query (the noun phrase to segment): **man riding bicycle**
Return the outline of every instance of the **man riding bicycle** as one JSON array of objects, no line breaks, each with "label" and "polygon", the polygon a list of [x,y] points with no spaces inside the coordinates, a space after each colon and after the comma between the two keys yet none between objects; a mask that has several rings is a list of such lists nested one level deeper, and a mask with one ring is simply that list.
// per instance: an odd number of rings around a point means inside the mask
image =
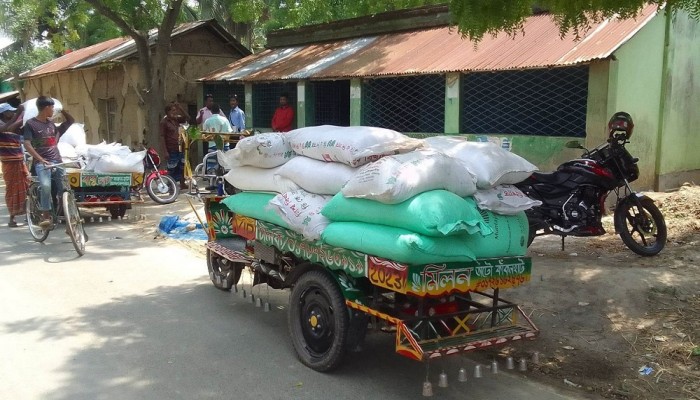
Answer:
[{"label": "man riding bicycle", "polygon": [[63,184],[65,172],[64,168],[50,168],[52,164],[62,163],[62,159],[57,146],[58,140],[74,122],[74,118],[64,110],[61,111],[65,121],[58,127],[50,120],[54,113],[54,100],[46,96],[39,96],[36,101],[38,116],[27,121],[23,130],[25,149],[33,158],[33,167],[41,187],[39,199],[40,203],[39,207],[42,213],[42,221],[38,224],[43,230],[52,227],[51,213],[54,196],[63,192]]}]

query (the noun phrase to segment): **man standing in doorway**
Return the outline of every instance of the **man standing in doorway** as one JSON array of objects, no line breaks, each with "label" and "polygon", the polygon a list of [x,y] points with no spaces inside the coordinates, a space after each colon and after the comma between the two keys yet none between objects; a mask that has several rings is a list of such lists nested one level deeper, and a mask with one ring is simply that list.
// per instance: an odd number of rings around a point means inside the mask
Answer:
[{"label": "man standing in doorway", "polygon": [[238,99],[236,95],[231,95],[229,100],[230,108],[229,121],[233,129],[233,132],[242,132],[245,128],[245,114],[239,107]]},{"label": "man standing in doorway", "polygon": [[292,130],[292,126],[294,119],[294,112],[293,108],[289,106],[288,101],[288,94],[281,94],[279,101],[279,107],[277,107],[273,116],[271,125],[273,131],[278,132],[287,132]]},{"label": "man standing in doorway", "polygon": [[[196,123],[202,127],[205,121],[211,117],[214,114],[212,110],[214,103],[213,95],[208,93],[205,97],[205,107],[200,109],[196,119]],[[224,117],[226,117],[223,112],[219,110],[218,114]]]}]

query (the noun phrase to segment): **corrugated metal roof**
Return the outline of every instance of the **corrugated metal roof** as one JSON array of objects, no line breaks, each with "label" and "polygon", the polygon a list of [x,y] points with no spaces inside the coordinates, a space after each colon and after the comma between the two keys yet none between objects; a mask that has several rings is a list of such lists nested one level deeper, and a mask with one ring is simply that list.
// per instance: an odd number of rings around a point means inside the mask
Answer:
[{"label": "corrugated metal roof", "polygon": [[[109,40],[71,52],[35,68],[20,75],[20,78],[27,78],[40,76],[67,70],[71,70],[89,67],[104,63],[121,61],[136,54],[137,50],[134,39],[128,37],[122,37]],[[215,23],[210,20],[208,21],[201,21],[179,24],[173,30],[171,37],[175,37],[205,25],[211,25]],[[157,37],[157,29],[154,29],[149,32],[149,46],[154,45]],[[250,54],[249,51],[239,44],[239,46],[245,50],[244,54]],[[224,33],[214,27],[223,37]],[[225,35],[230,36],[227,32]],[[231,36],[230,39],[235,40]]]},{"label": "corrugated metal roof", "polygon": [[442,27],[410,32],[397,33],[311,45],[267,50],[257,55],[241,59],[198,80],[203,81],[242,81],[246,82],[311,79],[338,79],[342,78],[423,74],[436,74],[450,72],[485,71],[544,68],[580,64],[607,58],[656,15],[656,6],[652,5],[646,7],[636,19],[618,20],[605,20],[594,25],[577,40],[572,33],[562,38],[558,27],[549,15],[539,15],[528,18],[524,25],[524,34],[513,37],[503,33],[494,37],[488,35],[475,47],[473,42],[463,39],[455,28]]}]

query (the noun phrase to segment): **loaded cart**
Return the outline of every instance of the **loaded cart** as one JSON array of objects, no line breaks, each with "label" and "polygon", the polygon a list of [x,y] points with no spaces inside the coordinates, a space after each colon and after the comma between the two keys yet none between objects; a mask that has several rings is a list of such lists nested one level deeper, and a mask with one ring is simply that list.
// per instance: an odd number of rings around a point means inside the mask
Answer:
[{"label": "loaded cart", "polygon": [[290,302],[288,310],[290,334],[294,348],[301,362],[316,371],[328,371],[339,365],[345,350],[354,348],[363,342],[370,320],[373,326],[384,325],[384,330],[395,331],[395,347],[397,353],[416,360],[423,361],[514,341],[534,338],[539,331],[517,304],[504,300],[500,290],[520,286],[531,279],[531,260],[527,257],[504,257],[462,262],[411,265],[329,245],[321,241],[307,241],[298,233],[274,224],[231,212],[221,201],[223,197],[204,197],[210,239],[207,244],[207,263],[211,280],[217,288],[224,290],[235,289],[244,267],[249,267],[253,274],[253,284],[265,283],[274,288],[291,288]]},{"label": "loaded cart", "polygon": [[131,208],[131,204],[144,202],[137,189],[143,185],[144,174],[140,172],[128,173],[98,173],[77,169],[67,168],[66,174],[71,187],[75,193],[77,204],[82,207],[105,207],[114,219],[122,217],[126,214],[126,210]]}]

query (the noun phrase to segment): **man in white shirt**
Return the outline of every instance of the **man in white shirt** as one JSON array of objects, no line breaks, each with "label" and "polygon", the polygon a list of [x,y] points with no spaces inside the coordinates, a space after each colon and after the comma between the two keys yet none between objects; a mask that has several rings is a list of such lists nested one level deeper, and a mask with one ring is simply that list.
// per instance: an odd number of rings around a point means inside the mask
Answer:
[{"label": "man in white shirt", "polygon": [[214,114],[219,114],[225,118],[225,114],[219,109],[219,111],[215,113],[211,110],[214,103],[213,95],[207,94],[205,97],[205,107],[200,109],[196,119],[196,123],[201,126],[203,126],[204,122],[210,118]]}]

